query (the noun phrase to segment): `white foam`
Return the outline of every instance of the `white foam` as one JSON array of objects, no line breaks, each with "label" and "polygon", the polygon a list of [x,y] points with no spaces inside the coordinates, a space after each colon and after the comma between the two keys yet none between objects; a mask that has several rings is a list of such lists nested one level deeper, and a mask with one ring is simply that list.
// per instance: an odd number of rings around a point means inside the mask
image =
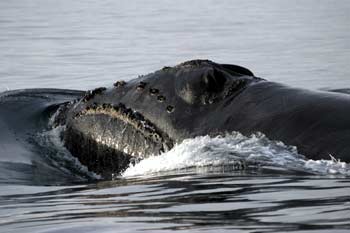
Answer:
[{"label": "white foam", "polygon": [[171,150],[158,156],[151,156],[135,165],[131,165],[123,174],[124,177],[147,175],[162,172],[178,170],[189,168],[198,168],[210,166],[234,165],[238,163],[246,166],[253,165],[263,166],[271,168],[305,172],[315,174],[333,174],[350,175],[350,165],[330,158],[330,160],[317,160],[319,161],[307,160],[303,155],[299,155],[295,147],[285,145],[281,142],[270,140],[261,133],[257,133],[247,137],[237,132],[233,132],[224,136],[211,137],[207,136],[202,136],[191,139],[184,140],[181,144],[177,145]]}]

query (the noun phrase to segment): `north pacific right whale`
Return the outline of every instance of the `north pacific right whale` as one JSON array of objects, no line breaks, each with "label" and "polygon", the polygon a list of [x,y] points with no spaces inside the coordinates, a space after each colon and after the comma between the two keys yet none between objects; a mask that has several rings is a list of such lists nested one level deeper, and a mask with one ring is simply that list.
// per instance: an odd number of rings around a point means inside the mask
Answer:
[{"label": "north pacific right whale", "polygon": [[286,144],[296,146],[299,152],[311,160],[328,159],[332,156],[344,162],[350,162],[350,96],[345,94],[309,90],[291,87],[256,77],[250,70],[236,65],[220,64],[207,60],[191,60],[172,67],[166,67],[153,73],[139,77],[128,82],[118,81],[110,88],[99,88],[87,92],[82,98],[61,104],[55,115],[55,125],[66,125],[62,138],[69,151],[91,170],[108,177],[112,174],[118,174],[127,168],[131,162],[136,162],[152,154],[156,155],[169,150],[176,144],[181,142],[185,139],[203,135],[217,136],[234,131],[247,135],[257,132],[263,132],[269,139],[281,141]]}]

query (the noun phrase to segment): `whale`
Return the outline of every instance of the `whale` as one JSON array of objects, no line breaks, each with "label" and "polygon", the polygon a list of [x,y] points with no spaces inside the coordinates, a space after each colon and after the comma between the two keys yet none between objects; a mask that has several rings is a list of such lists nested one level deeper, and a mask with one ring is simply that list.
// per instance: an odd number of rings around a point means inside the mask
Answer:
[{"label": "whale", "polygon": [[[9,91],[0,94],[0,124],[6,132],[2,134],[2,148],[12,154],[25,155],[17,152],[33,146],[27,143],[33,140],[27,137],[52,128],[59,128],[60,136],[65,148],[84,165],[90,170],[107,179],[119,175],[130,166],[152,155],[156,156],[168,151],[186,139],[207,135],[214,137],[234,132],[238,132],[247,136],[259,132],[271,140],[279,141],[287,145],[295,146],[299,153],[312,160],[333,159],[344,162],[350,163],[350,97],[348,89],[342,88],[333,92],[300,88],[290,86],[258,77],[250,70],[241,66],[229,64],[221,64],[208,60],[190,60],[171,67],[166,66],[154,72],[125,81],[119,80],[107,87],[101,87],[88,91],[53,89],[33,89]],[[19,140],[23,144],[15,147],[11,145]],[[0,158],[5,161],[13,158]]]},{"label": "whale", "polygon": [[216,63],[209,60],[190,60],[172,67],[165,67],[152,73],[140,76],[127,82],[119,80],[109,87],[102,87],[88,91],[79,99],[62,104],[55,114],[55,124],[66,126],[62,138],[67,149],[90,169],[106,177],[112,174],[119,174],[131,164],[136,163],[150,155],[158,155],[169,150],[186,139],[204,135],[215,136],[237,131],[245,135],[260,132],[272,140],[276,140],[297,147],[298,151],[309,159],[317,160],[335,158],[341,161],[350,162],[350,95],[292,87],[257,77],[248,69],[237,65]]}]

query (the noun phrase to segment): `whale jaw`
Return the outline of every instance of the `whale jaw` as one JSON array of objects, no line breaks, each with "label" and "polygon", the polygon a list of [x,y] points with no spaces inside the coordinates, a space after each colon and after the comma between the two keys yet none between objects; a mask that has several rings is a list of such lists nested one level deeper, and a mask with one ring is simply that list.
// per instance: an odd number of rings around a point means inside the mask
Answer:
[{"label": "whale jaw", "polygon": [[64,134],[65,145],[78,160],[90,169],[107,178],[111,174],[118,175],[126,169],[131,164],[135,163],[150,154],[156,155],[166,151],[172,148],[174,144],[172,139],[165,133],[160,130],[141,114],[131,109],[120,103],[119,105],[104,104],[100,105],[96,104],[89,106],[75,114],[72,121],[68,124]]}]

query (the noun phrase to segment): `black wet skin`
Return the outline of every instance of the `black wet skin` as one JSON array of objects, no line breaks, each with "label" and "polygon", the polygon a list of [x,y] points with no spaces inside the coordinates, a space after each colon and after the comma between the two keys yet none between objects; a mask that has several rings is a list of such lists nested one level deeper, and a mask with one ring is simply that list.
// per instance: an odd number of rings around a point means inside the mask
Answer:
[{"label": "black wet skin", "polygon": [[293,88],[258,78],[248,69],[233,65],[224,65],[205,60],[196,60],[183,63],[174,67],[168,67],[125,83],[120,81],[108,89],[96,89],[89,93],[79,102],[69,107],[66,113],[65,145],[80,161],[91,169],[107,177],[112,173],[118,174],[126,168],[129,164],[151,154],[158,154],[172,148],[175,143],[179,143],[184,139],[207,134],[213,136],[235,131],[248,135],[255,132],[261,132],[271,139],[283,141],[285,144],[297,146],[299,152],[312,159],[329,159],[329,154],[348,162],[350,157],[350,97],[346,95]]}]

